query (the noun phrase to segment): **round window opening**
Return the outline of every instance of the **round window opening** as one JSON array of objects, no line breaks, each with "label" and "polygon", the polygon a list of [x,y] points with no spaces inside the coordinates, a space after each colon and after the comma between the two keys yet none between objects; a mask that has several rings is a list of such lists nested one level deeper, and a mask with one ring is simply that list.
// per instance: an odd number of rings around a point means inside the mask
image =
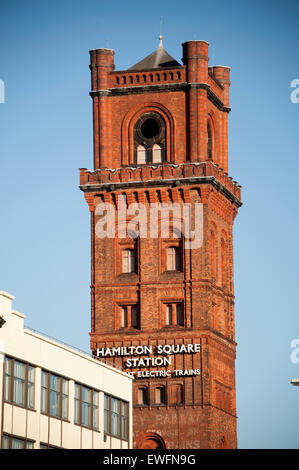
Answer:
[{"label": "round window opening", "polygon": [[141,132],[143,136],[147,139],[151,139],[157,136],[160,130],[160,126],[158,122],[154,119],[152,118],[148,118],[150,119],[145,120],[141,126]]}]

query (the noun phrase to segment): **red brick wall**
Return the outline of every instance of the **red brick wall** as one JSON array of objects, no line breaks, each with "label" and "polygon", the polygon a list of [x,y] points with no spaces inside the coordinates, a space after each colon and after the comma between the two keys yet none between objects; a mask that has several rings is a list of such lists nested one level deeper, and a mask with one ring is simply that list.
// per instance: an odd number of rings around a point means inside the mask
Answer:
[{"label": "red brick wall", "polygon": [[[94,173],[81,168],[81,187],[91,210],[92,252],[92,316],[91,349],[116,346],[201,343],[201,353],[173,355],[171,366],[164,369],[200,369],[201,373],[195,376],[139,379],[134,380],[134,446],[142,447],[147,435],[160,436],[167,448],[202,448],[237,447],[236,428],[235,379],[234,365],[235,347],[232,226],[240,203],[240,189],[227,174],[227,128],[229,77],[229,67],[208,67],[208,44],[203,41],[191,41],[183,45],[183,66],[156,77],[156,71],[141,72],[137,83],[137,72],[114,72],[113,51],[102,49],[91,52],[92,90],[94,117]],[[128,202],[142,202],[148,207],[149,202],[203,203],[203,246],[192,250],[184,248],[184,240],[180,242],[181,269],[176,272],[166,272],[166,249],[169,243],[160,239],[142,238],[137,240],[99,239],[94,232],[98,218],[94,213],[94,208],[103,201],[112,203],[117,211],[117,197],[125,192]],[[150,111],[159,112],[166,123],[167,147],[167,162],[164,169],[150,168],[111,171],[126,165],[132,165],[132,145],[134,124],[141,114]],[[120,305],[137,306],[140,312],[140,328],[120,328]],[[183,304],[184,326],[165,326],[165,302]],[[122,248],[134,248],[137,263],[134,273],[122,274]],[[188,171],[184,164],[188,162],[207,162],[207,119],[211,122],[213,137],[213,157],[211,162],[199,167],[193,164]],[[158,385],[165,387],[165,405],[155,405],[155,389]],[[148,403],[144,406],[138,405],[138,390],[142,385],[148,389]],[[174,397],[182,387],[182,404],[173,403]],[[124,358],[109,358],[115,365],[124,366]],[[169,162],[179,166],[167,168]]]}]

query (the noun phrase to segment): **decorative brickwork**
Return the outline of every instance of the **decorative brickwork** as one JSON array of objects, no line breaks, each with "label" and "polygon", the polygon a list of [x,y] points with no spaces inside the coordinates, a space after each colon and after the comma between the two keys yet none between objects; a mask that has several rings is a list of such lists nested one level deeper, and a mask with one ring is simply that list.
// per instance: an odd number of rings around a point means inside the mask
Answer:
[{"label": "decorative brickwork", "polygon": [[[91,212],[91,297],[91,349],[146,346],[154,351],[160,345],[200,345],[199,351],[158,355],[154,352],[149,355],[131,356],[139,359],[163,357],[171,362],[159,366],[127,367],[128,357],[116,354],[106,359],[135,373],[134,390],[134,447],[139,448],[231,448],[237,447],[235,380],[235,344],[232,224],[241,204],[241,187],[228,176],[227,123],[229,109],[229,67],[218,66],[208,67],[208,44],[204,41],[190,41],[183,44],[183,65],[149,70],[114,71],[114,50],[100,49],[91,51],[91,64],[94,129],[94,170],[80,169],[80,188],[84,193]],[[186,248],[185,239],[175,237],[175,216],[170,217],[171,231],[167,238],[162,237],[163,216],[159,215],[159,234],[157,238],[137,236],[129,232],[128,237],[100,238],[95,233],[100,216],[95,210],[99,203],[110,203],[115,210],[117,227],[121,195],[128,207],[132,203],[143,205],[149,219],[151,203],[177,206],[203,204],[203,244],[195,249]],[[147,115],[154,120],[156,114],[158,125],[163,124],[163,135],[155,140],[155,125],[148,140],[144,139],[144,149],[140,131]],[[151,151],[151,163],[146,162],[148,142],[162,144]],[[140,133],[136,138],[136,122]],[[124,223],[133,219],[131,214]]]}]

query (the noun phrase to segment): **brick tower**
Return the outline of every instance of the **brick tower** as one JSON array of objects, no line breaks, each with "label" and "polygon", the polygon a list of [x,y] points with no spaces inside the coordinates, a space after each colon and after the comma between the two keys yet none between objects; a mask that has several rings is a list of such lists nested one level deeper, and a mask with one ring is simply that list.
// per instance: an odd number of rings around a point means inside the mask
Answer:
[{"label": "brick tower", "polygon": [[[182,66],[165,51],[161,39],[156,51],[128,70],[114,71],[114,51],[109,49],[90,50],[91,64],[94,136],[94,170],[80,169],[80,189],[84,192],[91,214],[91,349],[101,358],[134,373],[134,394],[133,427],[135,448],[236,448],[235,344],[232,223],[241,204],[241,189],[228,174],[227,118],[229,111],[230,68],[223,66],[208,67],[208,43],[204,41],[188,41],[183,44]],[[130,225],[134,215],[130,208],[145,207],[148,216],[151,205],[164,207],[189,205],[194,214],[195,206],[202,209],[202,219],[190,223],[202,226],[202,243],[196,247],[189,247],[184,234],[180,237],[176,228],[177,216],[171,212],[168,219],[170,227],[167,237],[161,234],[165,216],[159,213],[156,238],[149,234],[150,227],[141,235],[140,224]],[[109,219],[105,227],[116,226],[103,238],[97,230],[98,223],[107,212],[96,211],[106,203],[115,210],[115,217]],[[119,216],[121,203],[130,213]],[[108,428],[106,434],[122,431]],[[121,236],[117,227],[126,227]]]}]

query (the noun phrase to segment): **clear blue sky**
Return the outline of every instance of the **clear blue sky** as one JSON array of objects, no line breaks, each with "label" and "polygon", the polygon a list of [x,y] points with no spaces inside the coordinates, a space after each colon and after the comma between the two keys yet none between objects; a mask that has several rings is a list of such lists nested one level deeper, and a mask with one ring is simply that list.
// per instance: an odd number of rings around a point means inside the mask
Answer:
[{"label": "clear blue sky", "polygon": [[243,205],[235,222],[234,236],[236,312],[236,331],[238,351],[236,372],[239,448],[299,448],[299,389],[289,385],[290,377],[299,377],[299,365],[290,362],[290,341],[299,337],[298,271],[299,262],[298,249],[299,230],[298,209],[299,142],[298,131],[299,105],[290,102],[290,82],[299,76],[299,1],[251,0],[201,2],[193,0],[185,3],[177,0],[142,2],[138,1],[64,0],[1,1],[0,12],[0,77],[6,84],[6,103],[0,104],[1,206],[1,255],[0,288],[16,295],[14,308],[28,315],[26,324],[88,351],[90,322],[90,225],[88,208],[78,187],[78,167],[92,167],[92,114],[90,90],[89,50],[101,47],[114,48],[117,69],[125,69],[157,48],[160,16],[164,19],[164,46],[169,53],[180,61],[182,55],[181,43],[191,39],[208,40],[216,64],[231,66],[231,112],[229,116],[229,172],[243,187]]}]

